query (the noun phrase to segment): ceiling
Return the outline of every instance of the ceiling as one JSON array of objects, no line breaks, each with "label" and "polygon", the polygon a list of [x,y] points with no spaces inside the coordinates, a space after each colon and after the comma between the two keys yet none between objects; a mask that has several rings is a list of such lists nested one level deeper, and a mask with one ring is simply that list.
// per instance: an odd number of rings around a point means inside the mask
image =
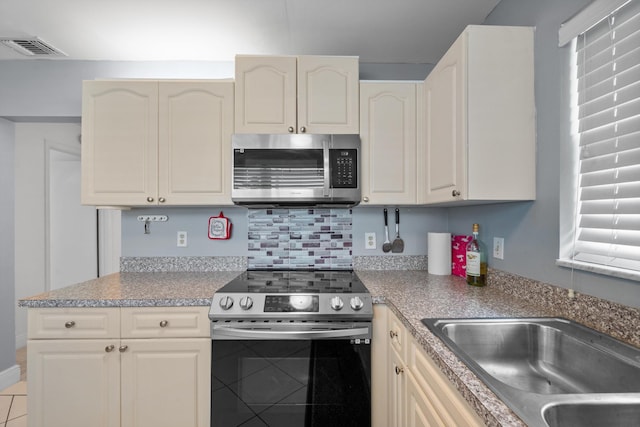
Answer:
[{"label": "ceiling", "polygon": [[[436,63],[467,24],[481,24],[500,0],[0,0],[0,37],[18,38],[37,37],[67,55],[60,60],[131,60],[142,61],[167,60],[230,61],[237,54],[306,54],[357,55],[363,63]],[[22,55],[0,43],[0,60],[35,58]]]}]

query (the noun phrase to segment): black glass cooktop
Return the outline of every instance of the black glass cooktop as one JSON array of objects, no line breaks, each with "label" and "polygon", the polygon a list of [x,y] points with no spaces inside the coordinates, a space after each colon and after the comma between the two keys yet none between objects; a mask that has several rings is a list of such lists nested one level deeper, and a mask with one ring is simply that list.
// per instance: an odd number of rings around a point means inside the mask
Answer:
[{"label": "black glass cooktop", "polygon": [[368,291],[357,276],[352,270],[248,270],[221,288],[218,292],[267,293],[367,293]]}]

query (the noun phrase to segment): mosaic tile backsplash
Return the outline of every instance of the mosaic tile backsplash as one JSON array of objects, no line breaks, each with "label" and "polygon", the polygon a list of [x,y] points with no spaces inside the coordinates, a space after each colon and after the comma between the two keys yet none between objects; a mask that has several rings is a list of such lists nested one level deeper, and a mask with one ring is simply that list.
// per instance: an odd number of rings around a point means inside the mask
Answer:
[{"label": "mosaic tile backsplash", "polygon": [[352,209],[250,209],[248,213],[248,269],[352,269]]}]

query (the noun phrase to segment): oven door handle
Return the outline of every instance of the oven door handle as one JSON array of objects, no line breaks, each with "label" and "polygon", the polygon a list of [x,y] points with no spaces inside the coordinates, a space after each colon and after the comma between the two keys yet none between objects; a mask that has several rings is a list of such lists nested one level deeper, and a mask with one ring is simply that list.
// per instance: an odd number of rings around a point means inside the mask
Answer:
[{"label": "oven door handle", "polygon": [[214,327],[212,337],[215,341],[216,336],[228,338],[251,339],[320,339],[343,338],[361,338],[370,337],[370,330],[368,327],[343,329],[294,331],[290,330],[264,329],[249,329],[226,327]]}]

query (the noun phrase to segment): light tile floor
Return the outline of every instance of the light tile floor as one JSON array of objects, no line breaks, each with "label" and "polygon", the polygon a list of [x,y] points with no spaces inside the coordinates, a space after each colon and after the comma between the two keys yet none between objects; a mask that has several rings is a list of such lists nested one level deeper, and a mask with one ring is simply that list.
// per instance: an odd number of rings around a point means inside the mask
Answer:
[{"label": "light tile floor", "polygon": [[0,427],[27,427],[27,385],[25,381],[21,381],[0,392]]},{"label": "light tile floor", "polygon": [[27,427],[27,401],[26,364],[26,346],[16,351],[16,360],[21,369],[21,381],[11,386],[4,390],[0,391],[0,427]]}]

